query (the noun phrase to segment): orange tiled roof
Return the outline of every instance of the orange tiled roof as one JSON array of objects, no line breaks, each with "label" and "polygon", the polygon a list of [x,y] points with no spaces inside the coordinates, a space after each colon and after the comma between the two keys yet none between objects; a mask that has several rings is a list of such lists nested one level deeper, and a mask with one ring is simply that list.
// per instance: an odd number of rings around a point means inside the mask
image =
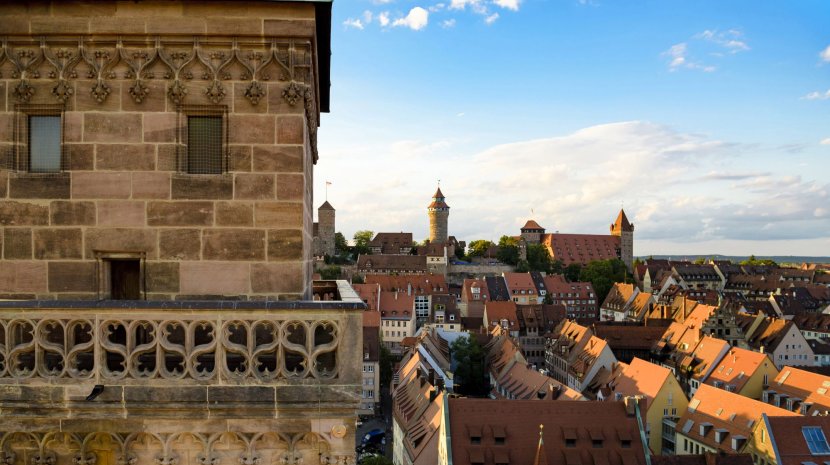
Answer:
[{"label": "orange tiled roof", "polygon": [[412,295],[421,295],[444,294],[448,293],[448,286],[443,275],[430,274],[422,275],[395,275],[367,274],[365,277],[365,283],[379,285],[382,291],[389,292],[396,292],[410,293],[410,289]]},{"label": "orange tiled roof", "polygon": [[485,303],[485,314],[491,327],[496,323],[501,324],[502,320],[506,320],[508,323],[508,331],[519,331],[519,327],[516,313],[517,307],[514,301],[489,301]]},{"label": "orange tiled roof", "polygon": [[524,230],[542,230],[546,229],[539,225],[536,221],[531,219],[530,221],[529,219],[521,229]]},{"label": "orange tiled roof", "polygon": [[802,405],[809,404],[806,415],[814,415],[820,413],[825,415],[830,414],[830,379],[825,376],[785,365],[768,388],[778,394],[785,394],[794,399],[801,399]]},{"label": "orange tiled roof", "polygon": [[[521,290],[529,291],[535,298],[536,292],[536,288],[532,279],[529,273],[525,273],[505,272],[503,274],[508,290],[511,294],[511,296],[516,295],[516,291],[523,291]],[[527,292],[523,295],[528,295]]]},{"label": "orange tiled roof", "polygon": [[548,247],[553,258],[561,261],[566,265],[577,263],[585,264],[595,260],[602,260],[619,258],[618,251],[620,247],[620,237],[611,235],[567,234],[544,234],[541,239],[541,243]]},{"label": "orange tiled roof", "polygon": [[729,351],[721,360],[704,383],[711,385],[715,385],[715,383],[723,383],[723,386],[732,386],[735,392],[740,392],[754,373],[765,364],[768,366],[774,366],[767,354],[752,351],[736,347],[732,347]]},{"label": "orange tiled roof", "polygon": [[615,231],[622,231],[629,232],[633,231],[634,227],[629,221],[623,209],[621,209],[615,222],[613,226]]},{"label": "orange tiled roof", "polygon": [[618,377],[613,380],[611,387],[613,392],[622,394],[624,396],[645,395],[647,408],[658,394],[669,377],[673,376],[670,370],[646,361],[635,357],[630,364],[624,365]]}]

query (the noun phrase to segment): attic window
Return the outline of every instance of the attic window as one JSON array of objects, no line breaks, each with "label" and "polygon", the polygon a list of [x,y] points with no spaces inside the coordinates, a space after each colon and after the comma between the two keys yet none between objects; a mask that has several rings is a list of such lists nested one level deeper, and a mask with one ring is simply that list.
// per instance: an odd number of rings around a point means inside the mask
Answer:
[{"label": "attic window", "polygon": [[830,446],[822,429],[816,426],[806,426],[802,428],[802,433],[808,446],[812,455],[830,455]]}]

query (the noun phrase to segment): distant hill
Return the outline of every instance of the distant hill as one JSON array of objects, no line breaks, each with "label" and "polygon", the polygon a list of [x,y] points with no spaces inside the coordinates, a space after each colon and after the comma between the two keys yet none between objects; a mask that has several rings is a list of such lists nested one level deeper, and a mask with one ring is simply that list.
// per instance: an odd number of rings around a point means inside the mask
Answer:
[{"label": "distant hill", "polygon": [[[704,255],[659,255],[643,256],[635,257],[644,260],[650,257],[656,259],[664,259],[681,261],[685,260],[689,261],[693,261],[699,258],[721,260],[729,260],[735,263],[746,260],[750,257],[746,256],[731,256],[716,254],[706,254]],[[756,255],[755,259],[770,259],[780,264],[800,264],[805,262],[812,263],[830,263],[830,257],[789,256],[774,256]]]}]

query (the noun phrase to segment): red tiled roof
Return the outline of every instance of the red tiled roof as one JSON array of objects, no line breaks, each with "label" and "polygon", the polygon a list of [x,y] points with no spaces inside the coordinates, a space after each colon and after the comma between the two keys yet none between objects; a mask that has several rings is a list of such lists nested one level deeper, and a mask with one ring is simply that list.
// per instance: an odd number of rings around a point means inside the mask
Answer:
[{"label": "red tiled roof", "polygon": [[389,292],[396,292],[410,293],[410,289],[412,295],[421,295],[444,294],[448,293],[448,286],[443,275],[430,274],[420,275],[395,275],[367,274],[365,277],[365,283],[379,285],[382,291]]},{"label": "red tiled roof", "polygon": [[540,242],[548,247],[551,252],[553,259],[562,261],[566,265],[573,263],[587,264],[591,261],[619,258],[618,251],[620,244],[620,237],[611,235],[567,234],[544,234]]},{"label": "red tiled roof", "polygon": [[485,314],[491,327],[496,323],[501,324],[502,319],[508,321],[508,331],[519,331],[519,327],[517,317],[517,307],[515,302],[511,301],[489,301],[485,303]]},{"label": "red tiled roof", "polygon": [[707,385],[713,385],[717,382],[723,383],[724,386],[734,386],[734,392],[740,392],[746,384],[750,377],[765,364],[773,367],[773,363],[767,354],[752,351],[733,346],[729,351],[720,361],[705,382]]},{"label": "red tiled roof", "polygon": [[[645,463],[643,448],[635,416],[627,415],[624,404],[619,402],[504,400],[461,398],[448,398],[450,428],[452,437],[450,454],[455,465],[469,465],[473,463],[494,463],[482,461],[484,457],[493,457],[500,454],[509,459],[509,463],[534,464],[539,440],[539,424],[544,425],[543,453],[545,462],[552,464],[568,464],[572,463],[620,465],[640,465]],[[503,434],[503,444],[498,444],[495,438]],[[596,441],[601,441],[601,447],[595,447]]]},{"label": "red tiled roof", "polygon": [[771,441],[779,455],[780,461],[777,465],[801,465],[807,463],[821,463],[830,460],[830,456],[821,456],[813,455],[808,445],[802,428],[817,427],[823,432],[826,439],[830,438],[830,416],[801,416],[793,417],[767,416],[766,419],[770,428],[769,435]]},{"label": "red tiled roof", "polygon": [[535,230],[542,230],[546,229],[539,225],[536,221],[531,219],[530,221],[529,219],[521,229],[524,230],[528,229]]}]

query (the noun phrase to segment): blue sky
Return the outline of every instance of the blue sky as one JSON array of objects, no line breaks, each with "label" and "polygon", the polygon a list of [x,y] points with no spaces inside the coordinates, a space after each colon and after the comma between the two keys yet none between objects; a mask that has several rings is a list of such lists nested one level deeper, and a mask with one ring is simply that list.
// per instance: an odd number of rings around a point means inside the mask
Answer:
[{"label": "blue sky", "polygon": [[450,209],[450,233],[465,241],[514,234],[531,217],[552,232],[605,233],[622,204],[635,226],[635,254],[686,253],[830,255],[830,1],[728,1],[476,0],[422,1],[386,0],[336,0],[333,7],[331,112],[322,117],[319,135],[320,157],[315,174],[315,203],[321,203],[329,180],[328,198],[337,210],[337,229],[350,237],[358,229],[413,232],[418,241],[427,236],[426,208],[439,178]]}]

